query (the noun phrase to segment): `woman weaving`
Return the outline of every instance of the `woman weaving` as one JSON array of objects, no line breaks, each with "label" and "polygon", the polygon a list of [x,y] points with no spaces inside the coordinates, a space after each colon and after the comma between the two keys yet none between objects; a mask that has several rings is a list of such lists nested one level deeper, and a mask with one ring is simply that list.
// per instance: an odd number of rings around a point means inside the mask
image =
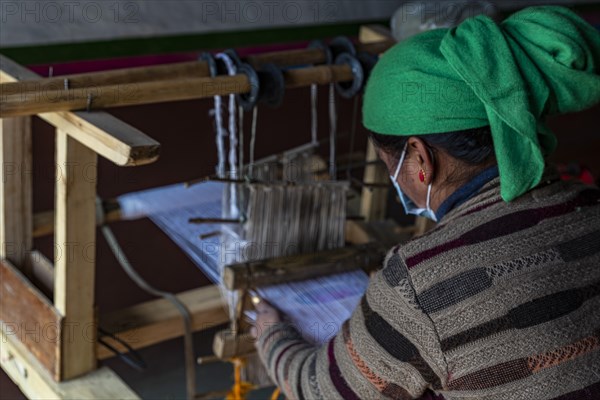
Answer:
[{"label": "woman weaving", "polygon": [[433,219],[439,224],[425,235],[390,250],[381,269],[371,280],[367,292],[351,318],[325,346],[315,347],[298,338],[297,330],[281,322],[277,311],[263,301],[257,305],[260,332],[256,346],[272,377],[289,398],[341,399],[416,399],[433,392],[447,399],[600,399],[600,189],[561,180],[544,159],[555,149],[556,139],[544,124],[544,116],[586,109],[600,101],[600,33],[566,8],[545,6],[526,9],[498,24],[484,16],[472,17],[453,29],[437,29],[412,37],[386,52],[373,70],[364,95],[363,122],[388,169],[406,211]]}]

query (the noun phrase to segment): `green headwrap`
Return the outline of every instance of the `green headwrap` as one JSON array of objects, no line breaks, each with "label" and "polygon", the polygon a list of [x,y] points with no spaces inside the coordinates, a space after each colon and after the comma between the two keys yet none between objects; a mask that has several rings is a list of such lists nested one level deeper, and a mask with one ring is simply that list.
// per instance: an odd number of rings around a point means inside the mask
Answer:
[{"label": "green headwrap", "polygon": [[471,17],[455,28],[434,30],[417,35],[394,46],[381,57],[372,72],[366,88],[363,107],[363,123],[366,128],[380,134],[408,136],[449,132],[490,125],[500,174],[502,199],[509,202],[534,187],[540,182],[545,164],[544,157],[556,148],[556,139],[543,122],[546,115],[582,110],[600,101],[600,33],[570,10],[556,6],[528,7],[498,24],[486,16]]}]

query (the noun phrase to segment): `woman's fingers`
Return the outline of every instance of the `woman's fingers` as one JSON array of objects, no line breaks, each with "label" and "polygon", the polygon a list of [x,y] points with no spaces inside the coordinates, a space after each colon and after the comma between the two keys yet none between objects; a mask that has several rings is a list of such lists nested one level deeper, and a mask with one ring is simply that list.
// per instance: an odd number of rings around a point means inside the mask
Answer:
[{"label": "woman's fingers", "polygon": [[257,326],[252,326],[250,330],[250,332],[251,336],[255,339],[257,339],[258,335],[258,331],[256,327]]},{"label": "woman's fingers", "polygon": [[254,295],[252,301],[255,307],[256,311],[256,324],[252,328],[250,332],[253,337],[257,338],[261,332],[263,332],[271,326],[281,321],[281,319],[278,310],[273,307],[267,302]]}]

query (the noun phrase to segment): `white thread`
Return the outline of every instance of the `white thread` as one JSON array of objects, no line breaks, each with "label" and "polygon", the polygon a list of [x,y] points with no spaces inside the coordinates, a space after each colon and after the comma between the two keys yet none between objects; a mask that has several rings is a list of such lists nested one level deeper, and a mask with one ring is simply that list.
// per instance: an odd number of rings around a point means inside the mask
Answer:
[{"label": "white thread", "polygon": [[244,111],[242,107],[238,105],[238,126],[239,148],[238,156],[239,164],[239,170],[240,178],[242,178],[244,163],[244,134],[243,130],[244,120]]},{"label": "white thread", "polygon": [[329,158],[330,166],[330,180],[336,180],[337,171],[336,164],[336,145],[337,123],[337,117],[335,99],[335,91],[334,84],[330,84],[329,89],[329,106],[330,128],[330,160]]},{"label": "white thread", "polygon": [[[229,159],[230,177],[237,180],[237,135],[236,112],[236,105],[235,94],[230,94],[228,106],[229,108]],[[229,76],[236,75],[236,68],[230,57],[224,53],[218,53],[215,57],[222,60],[225,64]]]},{"label": "white thread", "polygon": [[255,158],[255,150],[256,134],[257,118],[257,114],[258,110],[257,106],[253,106],[253,111],[251,129],[250,153],[249,170],[249,175],[252,179],[253,175],[253,171]]},{"label": "white thread", "polygon": [[316,145],[317,143],[318,116],[317,113],[317,101],[318,87],[316,84],[312,84],[311,87],[311,143]]},{"label": "white thread", "polygon": [[224,130],[222,118],[222,101],[221,96],[214,96],[214,110],[212,110],[215,119],[216,137],[216,141],[218,156],[218,161],[216,173],[219,178],[225,178],[225,161],[224,138]]},{"label": "white thread", "polygon": [[[238,179],[237,168],[237,150],[236,105],[235,94],[230,94],[228,107],[229,117],[229,170],[230,168],[229,175],[231,179]],[[225,217],[234,218],[238,218],[239,216],[237,192],[237,187],[233,184],[229,186],[230,195],[229,198],[229,215],[225,215]],[[229,76],[236,75],[236,68],[231,58],[226,53],[218,53],[215,58],[222,60],[225,64]]]}]

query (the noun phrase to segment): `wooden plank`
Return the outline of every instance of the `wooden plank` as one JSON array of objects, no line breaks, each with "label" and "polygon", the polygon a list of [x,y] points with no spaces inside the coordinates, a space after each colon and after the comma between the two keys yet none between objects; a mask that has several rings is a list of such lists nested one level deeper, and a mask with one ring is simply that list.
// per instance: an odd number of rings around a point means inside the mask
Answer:
[{"label": "wooden plank", "polygon": [[45,296],[29,282],[27,278],[7,261],[0,261],[0,322],[3,332],[22,343],[48,372],[56,380],[60,379],[60,367],[59,353],[62,328],[62,317]]},{"label": "wooden plank", "polygon": [[[92,149],[97,153],[118,165],[125,166],[141,165],[153,162],[158,158],[160,144],[137,129],[104,112],[62,112],[58,113],[46,113],[38,116],[58,128],[66,132],[71,136]],[[0,82],[13,82],[22,80],[40,78],[38,75],[8,58],[0,55]],[[0,92],[0,98],[4,98],[5,94]]]},{"label": "wooden plank", "polygon": [[[184,332],[182,319],[180,314],[170,302],[164,299],[157,299],[140,304],[105,315],[100,315],[100,327],[105,330],[116,335],[135,349],[146,347],[167,340],[182,336]],[[228,315],[226,311],[226,305],[217,286],[207,286],[180,293],[176,296],[188,307],[192,316],[192,328],[195,332],[228,322]],[[105,359],[115,355],[105,347],[98,344],[97,353],[98,359]],[[108,337],[102,337],[105,341],[120,351],[127,351],[122,345]]]},{"label": "wooden plank", "polygon": [[243,290],[249,288],[302,280],[360,269],[369,272],[380,267],[387,249],[379,243],[375,242],[356,246],[350,246],[338,249],[323,251],[311,254],[303,254],[229,265],[225,267],[223,278],[224,286],[230,290]]},{"label": "wooden plank", "polygon": [[113,371],[106,367],[96,370],[78,379],[58,383],[54,381],[52,377],[20,341],[16,340],[14,336],[6,332],[3,325],[0,331],[0,339],[3,343],[0,347],[0,364],[2,368],[12,380],[29,399],[127,399],[136,400],[140,397],[128,387]]},{"label": "wooden plank", "polygon": [[54,304],[65,318],[65,328],[62,343],[61,371],[63,379],[69,379],[93,370],[96,365],[95,351],[96,329],[94,318],[94,295],[96,222],[95,209],[97,156],[95,152],[83,145],[63,131],[56,130],[56,162],[57,166],[55,230],[55,261]]},{"label": "wooden plank", "polygon": [[[360,214],[368,221],[382,220],[385,218],[388,193],[388,189],[382,188],[373,189],[373,188],[364,187],[361,196]],[[360,27],[359,34],[359,41],[364,44],[373,43],[393,42],[391,34],[386,28],[378,25],[365,25]],[[363,182],[367,182],[376,184],[385,183],[389,183],[389,176],[384,166],[375,164],[368,164],[365,168]],[[368,140],[366,156],[366,162],[376,161],[378,158],[375,148],[371,141]]]},{"label": "wooden plank", "polygon": [[370,24],[361,26],[359,30],[359,40],[362,44],[366,44],[382,42],[396,42],[389,28],[383,25],[374,24]]},{"label": "wooden plank", "polygon": [[[383,220],[385,217],[387,204],[388,188],[372,188],[364,187],[362,190],[360,210],[360,214],[368,221]],[[363,181],[375,184],[390,184],[389,177],[385,166],[378,164],[368,164],[365,168]],[[367,145],[366,162],[378,160],[378,157],[374,146],[370,140]]]},{"label": "wooden plank", "polygon": [[1,167],[0,192],[0,258],[6,258],[28,275],[31,273],[25,262],[29,251],[32,247],[32,178],[31,117],[0,119],[0,163]]},{"label": "wooden plank", "polygon": [[219,359],[229,359],[235,357],[243,357],[256,352],[255,340],[250,333],[243,333],[239,335],[230,330],[224,330],[216,333],[214,337],[213,346],[213,354]]}]

